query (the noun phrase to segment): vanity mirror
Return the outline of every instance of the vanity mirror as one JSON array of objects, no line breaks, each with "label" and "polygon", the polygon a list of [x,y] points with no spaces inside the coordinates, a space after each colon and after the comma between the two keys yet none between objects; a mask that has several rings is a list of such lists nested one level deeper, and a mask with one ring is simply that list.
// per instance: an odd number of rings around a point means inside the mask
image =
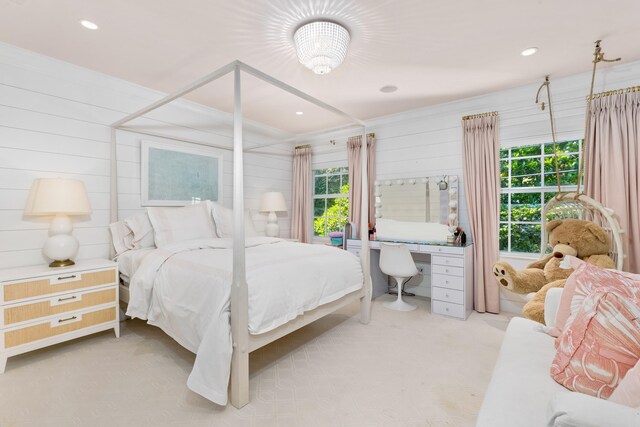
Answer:
[{"label": "vanity mirror", "polygon": [[376,218],[381,218],[407,222],[427,222],[443,224],[455,227],[458,223],[458,177],[454,175],[440,175],[436,176],[375,181],[374,193],[375,197]]}]

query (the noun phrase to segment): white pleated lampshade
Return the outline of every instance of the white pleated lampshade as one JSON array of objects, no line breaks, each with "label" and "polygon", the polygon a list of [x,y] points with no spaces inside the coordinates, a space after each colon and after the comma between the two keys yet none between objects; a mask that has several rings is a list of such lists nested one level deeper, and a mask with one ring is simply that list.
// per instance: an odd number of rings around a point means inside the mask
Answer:
[{"label": "white pleated lampshade", "polygon": [[260,212],[278,212],[287,211],[285,199],[283,193],[279,192],[269,192],[262,194],[260,201]]},{"label": "white pleated lampshade", "polygon": [[25,215],[55,215],[59,214],[76,215],[86,215],[92,212],[84,183],[80,180],[57,178],[42,178],[40,179],[35,179],[32,185],[25,210]]}]

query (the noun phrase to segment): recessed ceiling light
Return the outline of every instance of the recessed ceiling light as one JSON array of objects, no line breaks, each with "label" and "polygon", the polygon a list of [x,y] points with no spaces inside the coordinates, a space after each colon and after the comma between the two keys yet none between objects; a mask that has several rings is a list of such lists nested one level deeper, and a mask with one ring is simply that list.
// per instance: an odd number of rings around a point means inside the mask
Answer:
[{"label": "recessed ceiling light", "polygon": [[98,25],[90,21],[86,20],[81,20],[80,22],[82,26],[88,29],[92,30],[96,30],[98,29]]},{"label": "recessed ceiling light", "polygon": [[298,111],[294,114],[298,115],[300,115],[298,116],[305,114],[301,111]]},{"label": "recessed ceiling light", "polygon": [[378,90],[383,93],[390,93],[394,92],[398,90],[398,87],[393,85],[387,85],[382,87]]},{"label": "recessed ceiling light", "polygon": [[536,47],[531,47],[522,51],[521,54],[523,56],[530,56],[534,54],[538,51],[538,48]]}]

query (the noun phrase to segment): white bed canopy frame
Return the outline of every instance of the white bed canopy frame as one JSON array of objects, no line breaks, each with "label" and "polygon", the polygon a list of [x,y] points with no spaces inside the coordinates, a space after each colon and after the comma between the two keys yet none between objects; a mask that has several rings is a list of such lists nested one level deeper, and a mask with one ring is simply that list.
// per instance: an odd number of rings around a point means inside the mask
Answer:
[{"label": "white bed canopy frame", "polygon": [[[248,291],[246,279],[244,214],[243,155],[243,123],[241,97],[241,72],[245,72],[261,80],[333,113],[348,119],[356,126],[362,127],[362,140],[366,141],[367,130],[364,122],[250,66],[236,60],[201,78],[180,90],[161,99],[119,120],[111,125],[111,189],[110,194],[111,222],[118,221],[116,130],[125,130],[136,133],[146,133],[124,125],[189,93],[232,72],[234,76],[233,147],[233,275],[231,293],[231,325],[233,348],[230,385],[230,401],[233,406],[239,408],[249,403],[249,353],[355,301],[360,300],[360,321],[365,324],[369,324],[371,309],[371,286],[369,265],[370,261],[368,246],[368,229],[361,230],[362,248],[360,259],[364,277],[364,283],[362,289],[347,295],[341,299],[319,307],[300,316],[275,330],[259,335],[250,335],[248,331]],[[367,177],[367,143],[362,143],[362,177]],[[367,179],[362,179],[362,206],[368,206],[368,196]],[[362,213],[361,221],[364,225],[369,221],[366,209]],[[183,139],[167,136],[167,138],[176,139],[186,142],[193,142]],[[231,148],[211,145],[223,149]]]}]

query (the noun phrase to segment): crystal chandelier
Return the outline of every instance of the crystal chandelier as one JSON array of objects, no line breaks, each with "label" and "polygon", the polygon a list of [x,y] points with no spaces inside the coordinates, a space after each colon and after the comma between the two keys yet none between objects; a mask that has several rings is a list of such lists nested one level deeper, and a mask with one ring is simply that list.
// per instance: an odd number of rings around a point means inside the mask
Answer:
[{"label": "crystal chandelier", "polygon": [[326,74],[342,63],[346,55],[350,39],[350,35],[346,28],[333,22],[325,21],[314,21],[306,24],[297,29],[294,35],[294,40],[299,61],[308,68],[317,74]]}]

